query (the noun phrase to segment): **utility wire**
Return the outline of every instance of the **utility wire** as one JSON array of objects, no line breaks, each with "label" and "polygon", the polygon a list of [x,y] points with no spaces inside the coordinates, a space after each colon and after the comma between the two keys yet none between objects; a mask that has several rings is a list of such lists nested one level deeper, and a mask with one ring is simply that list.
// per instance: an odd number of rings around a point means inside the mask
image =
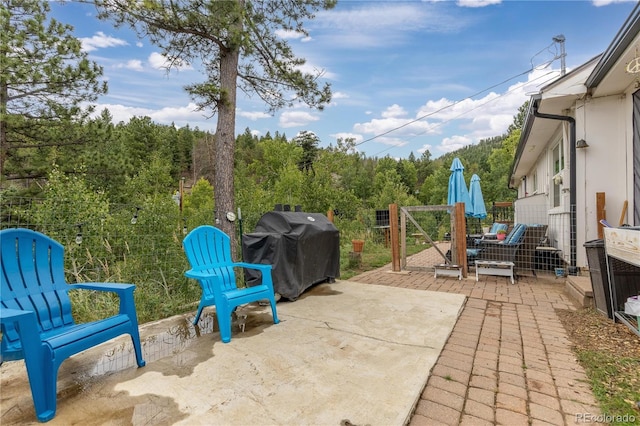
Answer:
[{"label": "utility wire", "polygon": [[[488,100],[478,105],[473,108],[463,112],[456,116],[442,121],[435,124],[427,130],[425,130],[405,139],[412,139],[421,135],[425,134],[428,130],[432,130],[443,125],[459,118],[475,110],[499,99],[507,95],[508,94],[517,90],[529,83],[534,82],[549,75],[554,73],[554,71],[550,71],[530,81],[525,82],[520,84],[508,91],[503,94],[499,95],[494,98]],[[399,145],[393,145],[375,154],[374,157],[376,157],[385,152],[395,148],[399,148]],[[429,114],[433,114],[456,104],[451,104],[435,112]],[[460,100],[455,103],[461,102]],[[414,122],[418,120],[414,120]]]},{"label": "utility wire", "polygon": [[[532,67],[501,82],[488,87],[471,95],[453,102],[437,110],[421,116],[407,122],[401,125],[384,132],[371,137],[355,144],[354,147],[358,146],[394,132],[407,126],[414,123],[434,115],[440,112],[450,108],[465,100],[473,98],[494,88],[502,85],[512,80],[527,74],[535,70],[537,67]],[[549,65],[558,58],[554,57],[553,59],[542,64],[541,67],[543,69],[549,66]],[[548,50],[548,47],[544,48]]]}]

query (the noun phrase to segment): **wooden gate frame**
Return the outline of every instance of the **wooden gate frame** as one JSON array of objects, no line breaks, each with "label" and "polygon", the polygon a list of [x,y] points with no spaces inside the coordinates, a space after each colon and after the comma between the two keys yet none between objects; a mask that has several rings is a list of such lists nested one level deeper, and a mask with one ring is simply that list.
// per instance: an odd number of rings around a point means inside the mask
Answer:
[{"label": "wooden gate frame", "polygon": [[[462,275],[466,278],[468,274],[468,268],[466,252],[466,223],[464,203],[457,203],[454,205],[420,206],[400,207],[400,235],[398,235],[398,227],[391,226],[391,234],[392,264],[394,272],[400,272],[406,268],[406,226],[408,218],[424,237],[438,252],[442,257],[444,263],[451,264],[456,264],[462,266]],[[427,211],[444,211],[451,212],[451,249],[452,257],[451,261],[447,259],[445,254],[439,249],[435,243],[411,215],[411,212],[424,212]],[[389,210],[390,214],[389,219],[389,224],[398,223],[398,208],[397,204],[389,204]]]}]

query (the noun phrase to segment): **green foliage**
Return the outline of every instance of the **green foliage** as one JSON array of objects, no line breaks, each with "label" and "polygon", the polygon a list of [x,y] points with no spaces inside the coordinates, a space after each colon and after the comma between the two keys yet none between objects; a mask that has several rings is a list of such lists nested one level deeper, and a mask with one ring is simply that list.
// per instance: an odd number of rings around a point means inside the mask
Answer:
[{"label": "green foliage", "polygon": [[190,193],[186,194],[183,201],[183,213],[188,229],[192,229],[200,225],[214,223],[214,214],[215,208],[213,194],[214,191],[212,186],[205,178],[200,178],[193,186]]},{"label": "green foliage", "polygon": [[31,222],[36,226],[38,230],[63,243],[68,243],[75,240],[76,234],[82,229],[82,233],[93,233],[99,229],[100,219],[107,216],[109,208],[108,199],[102,194],[91,191],[84,181],[82,174],[70,175],[63,174],[55,165],[49,175],[47,183],[42,194],[43,198],[41,202],[34,204],[31,210]]},{"label": "green foliage", "polygon": [[396,170],[401,179],[403,185],[410,192],[416,189],[416,187],[418,180],[418,174],[416,166],[414,161],[401,159],[397,164]]},{"label": "green foliage", "polygon": [[175,181],[171,175],[171,164],[169,158],[161,158],[159,154],[155,153],[149,160],[139,167],[138,173],[131,178],[127,178],[122,192],[127,202],[131,202],[142,197],[165,193],[169,199],[171,195],[169,188],[175,185]]},{"label": "green foliage", "polygon": [[505,138],[501,146],[493,150],[489,156],[488,161],[491,172],[483,181],[483,194],[485,200],[506,201],[511,201],[515,199],[516,193],[508,188],[510,172],[521,131],[516,130],[506,138]]},{"label": "green foliage", "polygon": [[307,131],[303,131],[293,139],[293,142],[303,149],[302,157],[298,164],[299,169],[308,172],[313,170],[313,166],[317,156],[319,139],[314,133]]},{"label": "green foliage", "polygon": [[102,75],[102,68],[88,60],[88,53],[82,51],[80,41],[71,35],[72,28],[47,16],[50,10],[48,2],[43,0],[7,0],[0,3],[0,68],[0,120],[5,126],[0,126],[0,168],[5,175],[16,176],[44,177],[49,163],[45,162],[55,147],[74,145],[79,143],[68,130],[72,123],[86,118],[91,109],[82,106],[93,101],[107,90],[106,83],[99,80]]}]

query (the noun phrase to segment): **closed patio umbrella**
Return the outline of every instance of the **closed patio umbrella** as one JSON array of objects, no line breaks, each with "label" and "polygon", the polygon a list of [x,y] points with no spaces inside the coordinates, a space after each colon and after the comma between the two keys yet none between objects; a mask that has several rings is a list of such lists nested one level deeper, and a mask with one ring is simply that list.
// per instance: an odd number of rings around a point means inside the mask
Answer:
[{"label": "closed patio umbrella", "polygon": [[472,206],[467,187],[463,173],[464,167],[458,157],[455,157],[450,167],[451,173],[448,186],[448,197],[447,202],[449,205],[453,205],[458,202],[462,202],[465,203],[465,216],[470,217],[473,213]]},{"label": "closed patio umbrella", "polygon": [[485,203],[483,197],[481,188],[480,181],[481,180],[477,174],[473,174],[470,182],[470,186],[469,195],[472,208],[472,217],[480,219],[483,219],[487,217],[487,213]]}]

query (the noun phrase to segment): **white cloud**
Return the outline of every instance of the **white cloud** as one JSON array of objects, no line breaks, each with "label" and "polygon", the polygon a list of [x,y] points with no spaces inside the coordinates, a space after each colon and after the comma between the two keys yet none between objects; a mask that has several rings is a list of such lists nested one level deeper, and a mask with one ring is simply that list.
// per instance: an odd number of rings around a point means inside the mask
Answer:
[{"label": "white cloud", "polygon": [[[374,118],[367,122],[354,124],[353,130],[369,137],[375,137],[374,141],[387,145],[402,146],[409,144],[413,138],[422,135],[448,134],[436,148],[444,152],[450,152],[467,145],[476,143],[484,139],[504,134],[521,105],[530,98],[530,93],[538,91],[541,87],[559,76],[558,70],[535,70],[528,75],[526,81],[517,82],[505,89],[503,93],[489,92],[480,98],[455,101],[444,98],[428,100],[418,110],[412,118],[403,106],[396,104],[390,106],[380,113],[380,118]],[[423,145],[417,152],[423,152],[432,145]]]},{"label": "white cloud", "polygon": [[89,38],[85,37],[83,38],[79,38],[82,44],[82,50],[86,52],[91,52],[96,50],[100,48],[104,48],[120,46],[127,46],[130,44],[124,40],[106,35],[102,32],[97,32],[95,35]]},{"label": "white cloud", "polygon": [[[399,137],[380,137],[375,140],[375,142],[383,144],[392,147],[401,147],[407,145],[408,143],[406,140]],[[376,153],[378,154],[373,154],[376,156],[380,154],[381,153]]]},{"label": "white cloud", "polygon": [[292,111],[286,111],[281,114],[279,118],[279,125],[284,128],[304,126],[308,125],[308,124],[319,120],[319,117],[315,115],[305,111],[294,110]]},{"label": "white cloud", "polygon": [[311,62],[307,62],[301,66],[295,67],[299,70],[304,73],[322,77],[328,79],[335,79],[337,75],[328,71],[324,68],[310,63]]},{"label": "white cloud", "polygon": [[458,0],[457,5],[463,7],[469,7],[473,8],[484,7],[492,5],[499,4],[503,1],[501,0]]},{"label": "white cloud", "polygon": [[304,33],[296,31],[279,29],[275,31],[276,35],[282,39],[286,40],[297,39],[303,39],[306,37]]},{"label": "white cloud", "polygon": [[194,127],[198,127],[202,130],[214,131],[216,125],[215,120],[208,119],[204,113],[197,110],[197,106],[193,103],[189,103],[188,105],[179,107],[165,107],[157,110],[146,108],[127,106],[119,104],[97,104],[95,109],[94,116],[98,116],[104,109],[108,109],[113,118],[113,123],[127,122],[134,117],[149,117],[155,122],[167,125],[174,124],[179,127],[187,125]]},{"label": "white cloud", "polygon": [[345,132],[340,132],[336,133],[330,134],[331,137],[335,138],[336,142],[339,139],[347,140],[348,139],[352,139],[357,143],[361,142],[364,138],[361,134]]},{"label": "white cloud", "polygon": [[409,117],[404,109],[398,105],[394,104],[384,110],[381,114],[382,118],[373,118],[369,122],[361,123],[355,123],[353,129],[357,132],[372,136],[383,135],[388,133],[392,136],[381,137],[375,138],[379,142],[401,146],[406,144],[406,139],[427,133],[434,133],[434,126],[426,120],[416,120],[412,117]]},{"label": "white cloud", "polygon": [[116,68],[121,68],[128,69],[136,71],[143,71],[143,68],[142,61],[138,60],[130,60],[125,63],[123,63],[116,65]]},{"label": "white cloud", "polygon": [[476,143],[482,139],[499,135],[505,133],[509,125],[513,123],[513,119],[521,105],[530,98],[530,94],[538,91],[541,86],[556,78],[560,73],[556,70],[535,70],[527,76],[527,81],[517,82],[510,86],[501,94],[490,92],[481,98],[475,99],[464,99],[457,102],[443,98],[435,101],[429,100],[418,111],[417,116],[426,116],[433,121],[435,126],[456,125],[467,131],[464,136],[455,136],[453,140],[468,140],[472,143]]},{"label": "white cloud", "polygon": [[400,106],[396,104],[394,104],[386,109],[386,110],[382,112],[382,117],[387,118],[403,117],[406,116],[406,111]]},{"label": "white cloud", "polygon": [[452,152],[471,144],[473,142],[469,138],[462,136],[455,136],[449,137],[444,138],[438,148],[445,152]]},{"label": "white cloud", "polygon": [[430,153],[432,149],[432,145],[430,144],[424,144],[424,145],[416,151],[421,154],[422,154],[427,151],[430,151]]},{"label": "white cloud", "polygon": [[269,114],[264,112],[256,111],[244,111],[238,110],[237,112],[238,116],[244,117],[249,119],[252,121],[256,121],[259,119],[271,118],[272,116]]},{"label": "white cloud", "polygon": [[465,19],[459,16],[450,15],[434,7],[426,7],[422,3],[400,2],[395,2],[388,4],[377,2],[361,2],[362,6],[341,10],[320,11],[316,14],[316,18],[310,23],[310,27],[321,27],[330,31],[322,37],[329,42],[343,47],[363,49],[384,46],[394,45],[405,38],[408,33],[419,31],[438,32],[444,32],[457,31],[467,25]]},{"label": "white cloud", "polygon": [[616,3],[633,2],[631,1],[635,2],[637,0],[593,0],[592,2],[594,6],[598,7],[605,6]]},{"label": "white cloud", "polygon": [[[166,70],[170,65],[168,59],[163,55],[157,52],[152,52],[148,58],[148,62],[152,68],[157,69]],[[191,65],[186,62],[178,61],[172,65],[172,68],[179,70],[192,70]]]}]

